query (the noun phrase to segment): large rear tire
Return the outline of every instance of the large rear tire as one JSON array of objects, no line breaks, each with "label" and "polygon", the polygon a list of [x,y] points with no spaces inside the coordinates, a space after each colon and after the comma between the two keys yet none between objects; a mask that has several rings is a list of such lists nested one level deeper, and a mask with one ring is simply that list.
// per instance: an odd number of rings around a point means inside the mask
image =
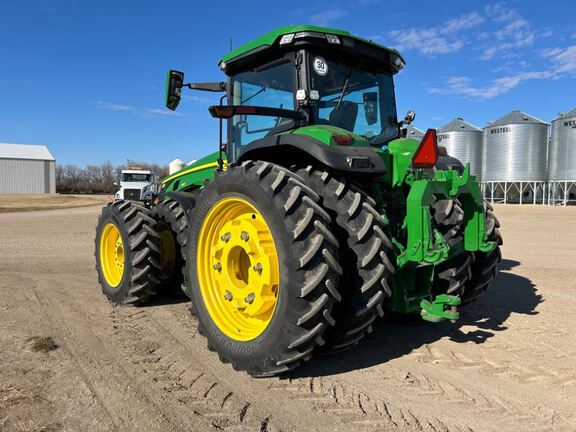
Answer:
[{"label": "large rear tire", "polygon": [[502,258],[500,246],[503,244],[503,239],[499,230],[500,224],[494,213],[492,206],[486,201],[484,201],[486,228],[488,240],[496,242],[496,247],[490,252],[482,252],[478,251],[472,253],[471,278],[467,283],[462,298],[463,303],[471,303],[477,299],[489,288],[491,283],[497,275],[498,271],[498,265]]},{"label": "large rear tire", "polygon": [[272,163],[247,161],[240,166],[230,165],[225,172],[217,172],[213,181],[207,183],[198,200],[190,222],[190,235],[186,254],[189,271],[190,293],[200,332],[206,337],[209,349],[217,351],[222,361],[231,363],[236,370],[244,370],[254,376],[269,376],[286,372],[309,358],[317,345],[324,343],[323,334],[334,322],[331,313],[334,303],[341,299],[337,289],[337,278],[342,270],[336,258],[338,242],[330,230],[330,217],[318,204],[319,198],[300,178],[288,170]]},{"label": "large rear tire", "polygon": [[[470,280],[471,274],[471,256],[469,252],[464,252],[438,265],[435,269],[435,275],[432,288],[433,295],[446,294],[459,296],[463,296],[466,284]],[[464,213],[460,201],[447,199],[441,200],[433,198],[431,205],[431,214],[433,219],[434,225],[439,231],[449,246],[453,246],[463,241],[464,235]]]},{"label": "large rear tire", "polygon": [[159,233],[161,242],[161,269],[158,275],[161,285],[160,292],[169,293],[181,293],[182,285],[187,285],[186,280],[187,268],[185,252],[188,240],[188,222],[185,211],[177,201],[169,199],[159,203],[153,208],[153,214],[156,221],[156,231]]},{"label": "large rear tire", "polygon": [[103,208],[96,227],[95,249],[96,269],[98,273],[98,279],[104,293],[110,301],[119,304],[134,304],[147,302],[156,293],[159,282],[154,275],[160,268],[160,239],[154,228],[155,222],[150,210],[139,204],[129,201],[117,200]]},{"label": "large rear tire", "polygon": [[375,202],[367,194],[344,179],[317,168],[310,166],[298,172],[312,189],[320,195],[323,208],[327,210],[332,219],[331,229],[336,235],[340,244],[339,253],[340,261],[346,264],[339,282],[339,290],[342,296],[342,301],[335,305],[333,314],[336,324],[325,333],[326,343],[319,351],[334,352],[345,350],[358,343],[363,337],[371,332],[374,320],[383,314],[382,302],[392,295],[387,281],[394,271],[393,258],[393,246],[386,233],[386,226],[382,217],[375,208]]}]

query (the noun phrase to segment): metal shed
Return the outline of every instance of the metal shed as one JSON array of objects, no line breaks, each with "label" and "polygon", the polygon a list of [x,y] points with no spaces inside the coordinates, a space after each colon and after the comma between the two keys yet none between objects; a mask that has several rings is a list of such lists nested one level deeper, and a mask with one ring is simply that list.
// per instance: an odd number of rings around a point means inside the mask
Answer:
[{"label": "metal shed", "polygon": [[4,194],[15,193],[56,193],[55,180],[55,160],[46,146],[0,143],[0,193]]}]

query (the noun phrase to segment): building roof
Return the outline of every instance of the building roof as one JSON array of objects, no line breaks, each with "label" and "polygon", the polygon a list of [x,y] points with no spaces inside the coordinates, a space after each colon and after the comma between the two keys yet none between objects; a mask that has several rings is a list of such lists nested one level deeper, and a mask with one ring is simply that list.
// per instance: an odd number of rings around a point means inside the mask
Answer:
[{"label": "building roof", "polygon": [[10,144],[8,143],[0,143],[0,158],[5,159],[22,159],[41,160],[54,161],[55,159],[46,146],[38,145]]},{"label": "building roof", "polygon": [[489,123],[487,127],[491,127],[504,125],[517,124],[549,124],[542,120],[524,113],[519,110],[515,110],[497,120],[493,122]]},{"label": "building roof", "polygon": [[482,129],[471,124],[465,121],[461,118],[456,118],[445,125],[438,129],[438,133],[445,133],[457,131],[471,131],[482,132]]}]

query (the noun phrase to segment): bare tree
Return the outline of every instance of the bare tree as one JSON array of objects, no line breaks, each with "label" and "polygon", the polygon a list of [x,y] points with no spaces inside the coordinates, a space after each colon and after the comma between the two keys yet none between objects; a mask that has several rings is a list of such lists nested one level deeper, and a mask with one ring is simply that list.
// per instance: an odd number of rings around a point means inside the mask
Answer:
[{"label": "bare tree", "polygon": [[61,193],[103,193],[110,194],[114,193],[118,188],[113,184],[120,179],[120,172],[124,169],[128,169],[137,166],[141,169],[151,170],[158,178],[162,178],[168,175],[168,167],[156,164],[131,162],[129,167],[125,165],[114,167],[109,160],[100,165],[88,165],[84,168],[80,168],[74,165],[56,166],[56,183],[57,191]]}]

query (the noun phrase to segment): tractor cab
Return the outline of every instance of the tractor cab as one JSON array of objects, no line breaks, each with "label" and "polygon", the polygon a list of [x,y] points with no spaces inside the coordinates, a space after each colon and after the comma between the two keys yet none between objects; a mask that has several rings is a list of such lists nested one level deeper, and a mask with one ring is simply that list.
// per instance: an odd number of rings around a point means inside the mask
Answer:
[{"label": "tractor cab", "polygon": [[[325,144],[380,147],[398,135],[398,125],[394,92],[393,75],[403,68],[404,61],[398,52],[340,30],[308,26],[287,26],[273,31],[237,48],[224,56],[219,65],[228,77],[227,83],[213,83],[210,89],[225,89],[228,103],[220,107],[211,107],[212,116],[228,119],[228,140],[227,154],[229,161],[236,161],[251,143],[280,134],[299,133],[323,140]],[[207,90],[208,84],[187,84],[191,88]],[[168,87],[168,98],[180,89]],[[183,83],[183,74],[171,70],[171,74],[178,75]],[[169,78],[169,84],[176,81]]]}]

